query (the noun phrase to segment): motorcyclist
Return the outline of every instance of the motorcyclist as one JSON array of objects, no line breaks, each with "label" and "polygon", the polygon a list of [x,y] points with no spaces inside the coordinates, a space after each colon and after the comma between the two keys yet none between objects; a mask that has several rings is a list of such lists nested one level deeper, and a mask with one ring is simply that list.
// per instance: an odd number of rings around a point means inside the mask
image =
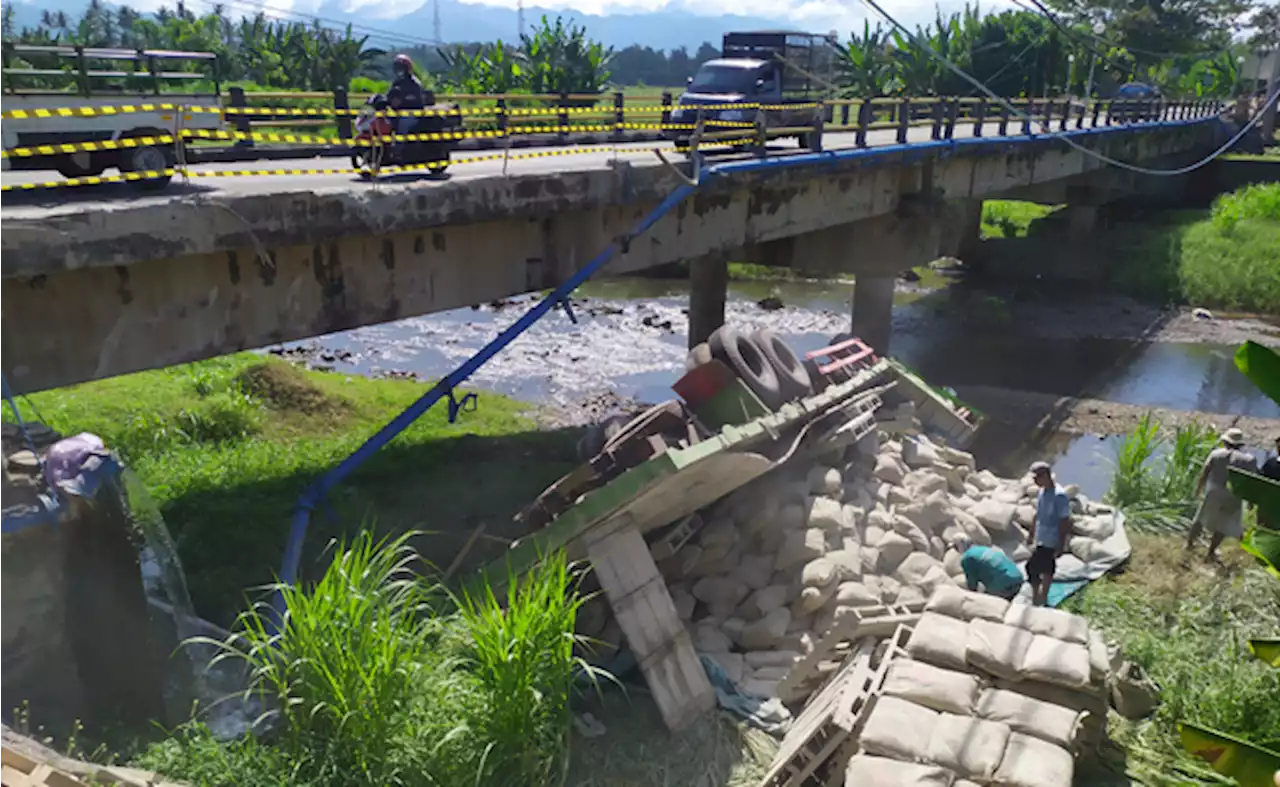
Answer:
[{"label": "motorcyclist", "polygon": [[[392,110],[420,110],[426,106],[426,95],[424,87],[415,75],[413,62],[410,57],[404,54],[398,54],[393,60],[393,81],[387,93],[387,100]],[[401,135],[410,134],[418,120],[416,115],[396,117],[396,134]]]}]

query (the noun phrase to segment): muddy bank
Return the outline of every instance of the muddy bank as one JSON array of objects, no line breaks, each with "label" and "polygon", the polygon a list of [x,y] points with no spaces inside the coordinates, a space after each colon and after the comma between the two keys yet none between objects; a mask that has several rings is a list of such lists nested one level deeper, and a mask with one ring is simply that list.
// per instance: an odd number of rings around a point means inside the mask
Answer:
[{"label": "muddy bank", "polygon": [[1074,435],[1102,435],[1123,434],[1133,430],[1145,414],[1150,413],[1166,427],[1172,429],[1195,421],[1211,425],[1219,432],[1233,426],[1243,429],[1253,445],[1269,446],[1280,434],[1280,418],[1265,418],[1133,405],[1088,398],[1065,397],[1042,393],[983,386],[957,387],[957,393],[967,402],[980,409],[988,419],[1006,425],[1043,433],[1056,432]]}]

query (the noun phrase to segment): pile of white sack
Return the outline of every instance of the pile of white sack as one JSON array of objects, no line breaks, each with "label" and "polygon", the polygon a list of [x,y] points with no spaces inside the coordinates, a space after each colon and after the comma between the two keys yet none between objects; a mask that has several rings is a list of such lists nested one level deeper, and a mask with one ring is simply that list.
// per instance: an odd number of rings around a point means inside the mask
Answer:
[{"label": "pile of white sack", "polygon": [[1070,787],[1078,752],[1097,742],[1105,719],[1108,676],[1113,672],[1115,654],[1085,619],[1059,610],[1039,608],[943,586],[932,595],[906,646],[906,653],[893,659],[857,738],[857,753],[847,763],[844,782],[848,787],[913,786],[956,787],[986,783],[1008,787]]},{"label": "pile of white sack", "polygon": [[[1036,489],[1029,477],[1008,480],[976,467],[971,454],[936,444],[923,435],[892,437],[882,429],[840,453],[805,462],[797,460],[745,486],[700,512],[701,527],[678,551],[658,564],[680,617],[686,622],[697,650],[716,659],[742,694],[771,698],[795,661],[810,650],[846,609],[893,603],[924,602],[938,587],[965,584],[959,554],[949,546],[956,535],[965,533],[973,544],[1000,546],[1018,563],[1030,557],[1025,537],[1033,520]],[[1074,499],[1076,535],[1070,540],[1071,553],[1058,561],[1067,572],[1089,560],[1112,534],[1115,520],[1109,508],[1093,504],[1068,488]],[[580,632],[614,645],[621,634],[602,599],[580,616]],[[901,421],[912,421],[909,403],[886,415]],[[788,704],[804,697],[782,697]]]}]

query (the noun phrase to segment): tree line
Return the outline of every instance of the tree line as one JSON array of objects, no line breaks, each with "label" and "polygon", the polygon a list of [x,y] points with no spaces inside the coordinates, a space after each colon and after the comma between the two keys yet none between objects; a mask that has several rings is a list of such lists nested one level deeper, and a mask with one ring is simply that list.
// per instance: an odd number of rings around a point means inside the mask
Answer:
[{"label": "tree line", "polygon": [[[1242,89],[1254,76],[1238,73],[1242,55],[1280,47],[1280,4],[1255,5],[1249,0],[1188,0],[1160,5],[1143,0],[1043,0],[1029,0],[1040,9],[983,14],[976,4],[917,28],[913,36],[867,24],[838,45],[833,85],[845,96],[932,95],[976,95],[978,90],[928,51],[934,51],[1004,96],[1105,95],[1124,82],[1139,81],[1160,87],[1166,95],[1227,95]],[[342,85],[361,91],[378,89],[387,77],[393,53],[371,45],[368,37],[320,24],[275,20],[261,14],[232,18],[221,5],[200,16],[181,3],[149,14],[92,0],[78,19],[61,12],[46,12],[37,27],[14,30],[12,7],[3,10],[4,40],[25,43],[206,51],[218,54],[218,80],[253,88],[327,90]],[[409,48],[425,82],[439,91],[475,93],[594,93],[621,86],[651,85],[678,88],[719,50],[708,41],[691,54],[684,47],[666,51],[633,45],[616,51],[591,38],[583,26],[544,17],[518,40]],[[39,68],[70,67],[39,55],[18,60]]]}]

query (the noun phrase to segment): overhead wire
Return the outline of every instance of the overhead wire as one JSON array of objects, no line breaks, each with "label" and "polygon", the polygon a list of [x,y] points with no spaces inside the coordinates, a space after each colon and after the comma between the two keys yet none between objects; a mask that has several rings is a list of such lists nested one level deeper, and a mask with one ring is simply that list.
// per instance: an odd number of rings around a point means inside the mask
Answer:
[{"label": "overhead wire", "polygon": [[[1159,170],[1143,167],[1114,159],[1076,142],[1068,135],[1057,137],[1069,146],[1106,164],[1137,173],[1155,176],[1174,176],[1186,174],[1206,165],[1231,148],[1255,126],[1266,112],[1280,97],[1280,90],[1276,90],[1263,104],[1248,122],[1224,144],[1206,157],[1193,164],[1171,170]],[[1030,122],[1035,119],[1013,106],[1007,99],[998,95],[985,84],[954,64],[951,60],[923,42],[904,25],[882,8],[876,0],[861,0],[896,29],[902,32],[911,42],[947,67],[1018,118]]]}]

